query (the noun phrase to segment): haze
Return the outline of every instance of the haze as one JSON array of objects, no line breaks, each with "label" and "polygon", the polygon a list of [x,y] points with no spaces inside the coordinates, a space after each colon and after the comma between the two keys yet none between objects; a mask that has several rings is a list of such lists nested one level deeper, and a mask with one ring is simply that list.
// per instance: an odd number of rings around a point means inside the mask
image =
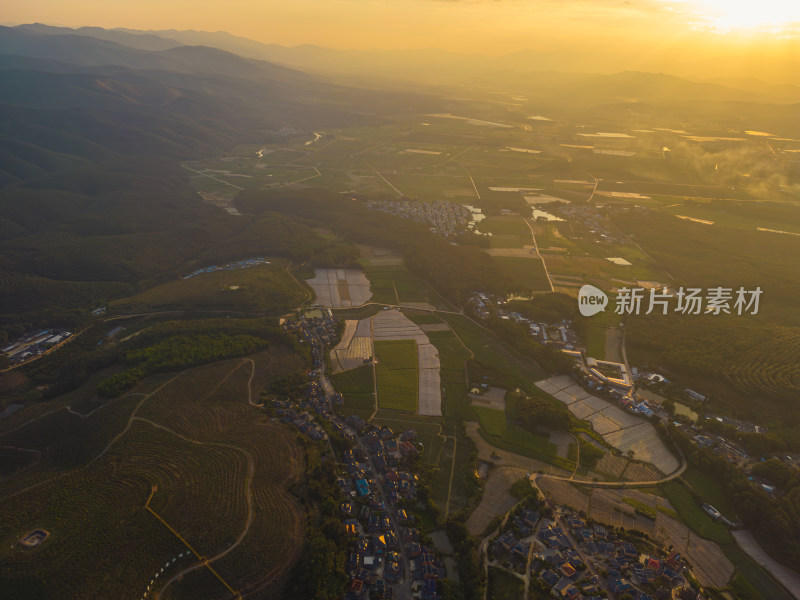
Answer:
[{"label": "haze", "polygon": [[523,51],[559,53],[559,69],[610,72],[626,69],[658,70],[683,75],[713,75],[711,66],[703,73],[693,71],[693,62],[706,58],[720,67],[739,66],[742,75],[762,74],[766,63],[775,79],[786,80],[797,70],[799,7],[779,0],[760,2],[722,2],[718,0],[640,1],[594,0],[508,2],[416,0],[397,2],[361,0],[300,0],[291,3],[236,1],[226,3],[179,0],[168,4],[151,0],[122,2],[39,0],[15,1],[5,4],[4,21],[16,23],[40,22],[74,27],[92,25],[108,28],[221,30],[258,41],[289,46],[310,44],[340,49],[401,50],[435,48],[462,54],[500,55]]}]

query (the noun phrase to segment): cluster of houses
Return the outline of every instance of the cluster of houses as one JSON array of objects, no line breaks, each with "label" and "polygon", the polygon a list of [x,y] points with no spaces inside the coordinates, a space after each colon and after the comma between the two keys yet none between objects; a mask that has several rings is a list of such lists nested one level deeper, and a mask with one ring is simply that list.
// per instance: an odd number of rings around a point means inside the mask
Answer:
[{"label": "cluster of houses", "polygon": [[572,329],[572,322],[566,319],[552,324],[536,322],[515,311],[510,311],[505,308],[509,300],[492,296],[483,292],[477,292],[468,300],[467,304],[480,319],[487,319],[493,314],[504,320],[512,320],[526,328],[530,336],[536,339],[541,345],[550,345],[563,350],[574,350],[582,346],[578,334]]},{"label": "cluster of houses", "polygon": [[306,410],[298,411],[298,407],[291,400],[274,400],[272,405],[276,408],[275,413],[282,423],[293,425],[299,431],[315,441],[320,441],[326,439],[327,435],[324,429],[318,421]]},{"label": "cluster of houses", "polygon": [[338,334],[336,329],[337,321],[329,309],[315,309],[305,312],[298,320],[284,320],[281,327],[286,331],[295,334],[301,343],[309,346],[311,352],[312,364],[311,376],[318,376],[324,369],[326,346],[335,345],[338,339]]},{"label": "cluster of houses", "polygon": [[17,340],[8,344],[2,348],[0,348],[0,352],[7,356],[11,364],[18,364],[41,354],[63,342],[73,335],[71,331],[60,329],[45,329],[26,334]]},{"label": "cluster of houses", "polygon": [[593,206],[584,204],[561,204],[551,205],[548,209],[553,214],[570,221],[573,231],[577,237],[600,243],[618,246],[625,246],[629,242],[616,231],[607,226],[608,222],[603,216],[599,214]]},{"label": "cluster of houses", "polygon": [[345,471],[337,481],[344,500],[339,507],[342,522],[353,541],[347,564],[350,583],[346,599],[393,598],[393,585],[410,581],[418,599],[435,600],[440,599],[437,582],[445,577],[444,563],[434,550],[424,543],[413,518],[403,506],[416,502],[419,478],[409,465],[409,458],[418,453],[416,433],[412,428],[397,435],[388,427],[377,428],[363,423],[359,417],[349,417],[346,426],[362,432],[360,445],[344,452],[341,459]]},{"label": "cluster of houses", "polygon": [[367,202],[367,208],[381,211],[429,225],[431,232],[446,237],[457,235],[474,226],[473,219],[473,214],[479,214],[480,210],[457,203],[446,201],[436,201],[426,202],[405,198],[399,200],[372,200]]},{"label": "cluster of houses", "polygon": [[530,576],[536,578],[542,588],[550,591],[553,596],[570,600],[598,600],[609,595],[616,596],[627,594],[635,600],[663,600],[684,595],[694,600],[700,596],[693,590],[684,576],[685,563],[677,552],[664,552],[659,555],[642,554],[633,543],[602,525],[588,522],[570,511],[557,520],[543,517],[537,511],[527,508],[518,512],[508,523],[507,530],[499,535],[492,544],[493,563],[501,568],[523,575],[530,564]]},{"label": "cluster of houses", "polygon": [[713,433],[696,424],[685,424],[674,420],[672,424],[694,444],[700,447],[712,449],[714,453],[724,457],[730,462],[744,466],[750,462],[750,458],[747,452],[737,443],[721,435]]},{"label": "cluster of houses", "polygon": [[336,322],[330,314],[320,312],[319,316],[303,317],[295,321],[287,321],[282,324],[284,330],[295,334],[301,342],[309,346],[312,358],[312,369],[308,374],[308,379],[298,397],[290,399],[275,399],[272,403],[278,418],[284,423],[290,424],[313,440],[318,441],[327,439],[327,435],[319,420],[329,420],[338,431],[347,437],[354,437],[330,411],[331,405],[342,404],[343,400],[341,393],[325,389],[323,382],[324,359],[325,347],[336,340]]}]

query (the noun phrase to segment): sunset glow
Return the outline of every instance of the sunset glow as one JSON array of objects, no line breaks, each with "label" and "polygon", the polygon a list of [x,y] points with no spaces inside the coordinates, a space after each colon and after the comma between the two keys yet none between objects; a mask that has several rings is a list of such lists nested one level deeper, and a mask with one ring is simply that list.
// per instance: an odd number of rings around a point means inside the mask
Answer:
[{"label": "sunset glow", "polygon": [[783,0],[762,0],[758,2],[747,0],[693,0],[688,4],[694,6],[700,17],[706,19],[712,29],[720,31],[752,30],[767,29],[778,32],[788,32],[800,26],[800,3]]}]

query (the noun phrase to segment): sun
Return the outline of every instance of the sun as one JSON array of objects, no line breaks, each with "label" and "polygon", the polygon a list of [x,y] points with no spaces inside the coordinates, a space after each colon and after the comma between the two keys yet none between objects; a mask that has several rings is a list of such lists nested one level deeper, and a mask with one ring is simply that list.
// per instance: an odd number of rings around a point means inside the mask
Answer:
[{"label": "sun", "polygon": [[694,5],[699,17],[706,21],[711,28],[721,31],[750,30],[766,29],[779,30],[790,29],[800,27],[800,2],[793,0],[689,0],[689,4]]}]

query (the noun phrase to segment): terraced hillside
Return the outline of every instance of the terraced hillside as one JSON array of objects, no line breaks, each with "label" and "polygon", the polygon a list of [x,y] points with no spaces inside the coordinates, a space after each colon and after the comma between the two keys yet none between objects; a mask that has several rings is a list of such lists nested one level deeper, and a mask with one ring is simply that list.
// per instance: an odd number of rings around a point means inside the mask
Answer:
[{"label": "terraced hillside", "polygon": [[[289,349],[278,347],[250,358],[219,362],[168,376],[143,381],[135,390],[89,416],[61,409],[0,435],[0,445],[24,445],[41,455],[37,464],[0,481],[0,509],[5,517],[0,524],[0,588],[18,598],[153,598],[174,599],[231,597],[231,589],[253,598],[280,598],[283,581],[300,553],[304,526],[302,514],[287,490],[303,471],[303,450],[289,431],[269,422],[250,402],[267,381],[300,368],[303,360]],[[37,547],[27,549],[18,540],[34,529],[43,529],[51,535]],[[52,450],[67,447],[74,440],[83,450],[67,463]]]},{"label": "terraced hillside", "polygon": [[657,434],[652,425],[640,418],[624,411],[607,401],[591,395],[580,387],[569,376],[557,376],[536,383],[538,387],[563,403],[579,419],[588,420],[605,441],[625,454],[631,453],[631,457],[651,464],[664,474],[670,474],[679,468],[679,461],[666,447]]}]

